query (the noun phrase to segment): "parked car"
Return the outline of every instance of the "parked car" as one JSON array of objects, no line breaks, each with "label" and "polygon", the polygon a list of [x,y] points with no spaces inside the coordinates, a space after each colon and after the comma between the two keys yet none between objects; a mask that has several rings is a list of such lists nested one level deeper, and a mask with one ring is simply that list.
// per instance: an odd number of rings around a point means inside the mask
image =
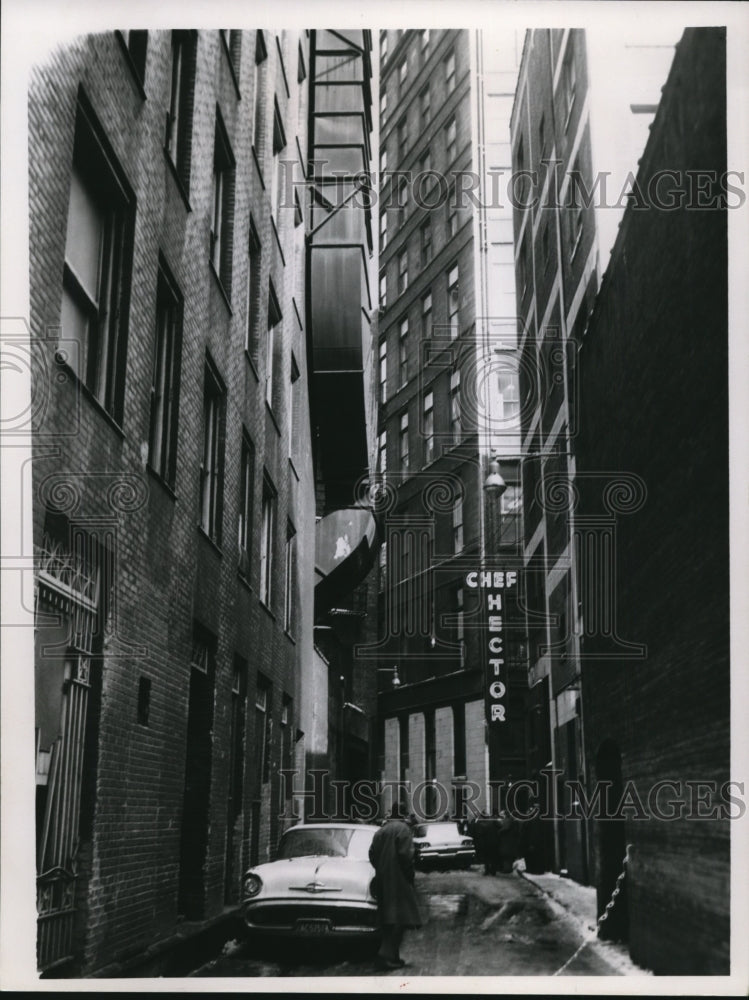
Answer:
[{"label": "parked car", "polygon": [[302,938],[332,937],[339,938],[375,938],[378,932],[376,899],[374,893],[374,871],[368,859],[369,847],[378,826],[350,823],[301,824],[289,829],[281,838],[276,860],[255,866],[246,872],[243,882],[242,916],[251,934]]},{"label": "parked car", "polygon": [[457,822],[443,820],[417,824],[414,830],[414,843],[416,851],[416,865],[421,868],[438,865],[468,867],[475,861],[474,841],[460,832]]}]

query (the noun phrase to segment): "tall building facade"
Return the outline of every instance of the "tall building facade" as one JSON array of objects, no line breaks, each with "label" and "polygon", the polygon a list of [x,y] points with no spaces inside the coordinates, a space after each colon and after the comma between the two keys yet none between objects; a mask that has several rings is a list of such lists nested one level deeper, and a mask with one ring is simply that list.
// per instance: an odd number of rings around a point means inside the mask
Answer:
[{"label": "tall building facade", "polygon": [[[489,797],[489,779],[510,782],[525,772],[523,628],[516,592],[493,596],[497,607],[506,597],[504,651],[493,689],[503,703],[489,714],[488,644],[501,641],[488,633],[486,593],[479,588],[479,572],[507,570],[517,575],[521,534],[516,335],[511,219],[504,201],[492,199],[489,172],[509,171],[509,118],[516,71],[515,36],[429,29],[380,32],[379,331],[377,361],[379,385],[378,496],[384,539],[380,555],[380,609],[378,642],[359,654],[372,660],[379,677],[380,773],[387,781],[403,781],[410,789],[415,812],[433,816],[499,806]],[[504,474],[509,486],[501,498],[490,497],[483,488],[493,450],[505,454]]]},{"label": "tall building facade", "polygon": [[[665,975],[727,975],[731,969],[731,821],[744,815],[738,783],[731,783],[728,377],[728,208],[737,198],[726,186],[726,31],[721,28],[690,28],[681,36],[636,176],[638,193],[626,210],[579,353],[580,427],[577,443],[577,529],[584,549],[598,552],[582,594],[584,619],[595,622],[602,596],[611,596],[613,631],[586,629],[582,673],[589,796],[598,783],[609,782],[608,818],[590,822],[592,873],[601,913],[627,858],[623,893],[603,930],[629,942],[631,956],[639,965]],[[615,808],[622,797],[635,807]]]},{"label": "tall building facade", "polygon": [[[326,515],[347,504],[344,491],[368,468],[366,413],[354,390],[340,400],[345,422],[359,452],[320,462],[332,450],[319,386],[328,345],[309,281],[337,269],[310,250],[320,200],[313,162],[321,146],[349,148],[342,119],[324,117],[324,95],[314,73],[324,59],[359,63],[358,83],[332,109],[341,112],[351,100],[361,118],[359,174],[368,173],[371,63],[368,32],[177,31],[119,32],[78,38],[35,67],[29,92],[30,322],[34,377],[33,472],[36,581],[36,764],[39,968],[49,975],[122,973],[148,953],[155,969],[174,942],[209,927],[237,904],[244,868],[267,858],[285,823],[305,810],[304,779],[283,782],[281,770],[303,772],[327,753],[328,694],[315,671],[315,590],[327,573],[319,548],[316,498],[327,492]],[[365,381],[368,303],[366,274],[372,241],[357,235],[356,269],[347,315],[356,314],[360,385]],[[358,584],[367,566],[344,557],[342,593]],[[368,210],[363,204],[347,215],[347,224],[366,235]]]},{"label": "tall building facade", "polygon": [[[627,196],[627,177],[634,176],[673,53],[673,45],[639,37],[588,41],[583,29],[535,29],[526,33],[511,124],[515,247],[519,334],[524,513],[524,570],[526,579],[531,710],[529,768],[536,780],[544,768],[556,770],[556,778],[538,783],[545,796],[542,855],[546,866],[562,869],[584,882],[590,877],[588,827],[574,813],[575,796],[566,782],[584,781],[589,773],[584,750],[584,693],[581,689],[581,659],[585,657],[584,636],[611,629],[610,608],[589,606],[587,623],[582,617],[581,567],[591,555],[582,550],[575,520],[576,449],[581,423],[578,365],[580,347]],[[623,642],[620,652],[625,658],[632,650]],[[591,79],[593,61],[598,75]]]}]

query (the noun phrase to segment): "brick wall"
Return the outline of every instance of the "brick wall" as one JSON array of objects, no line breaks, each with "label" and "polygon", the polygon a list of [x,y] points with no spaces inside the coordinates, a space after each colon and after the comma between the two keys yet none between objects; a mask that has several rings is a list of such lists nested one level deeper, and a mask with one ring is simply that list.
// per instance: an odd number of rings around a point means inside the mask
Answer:
[{"label": "brick wall", "polygon": [[[103,660],[93,835],[87,845],[77,968],[87,973],[122,962],[175,930],[192,636],[195,622],[207,628],[216,641],[208,843],[204,871],[204,917],[218,915],[224,906],[232,669],[235,653],[248,660],[241,850],[232,875],[236,888],[251,851],[250,801],[261,801],[260,858],[265,860],[276,836],[282,700],[286,694],[298,712],[301,671],[311,669],[314,512],[308,421],[301,420],[293,468],[288,459],[287,407],[291,351],[300,369],[298,412],[307,412],[302,229],[294,228],[293,209],[281,210],[277,238],[271,225],[269,197],[252,151],[255,32],[243,33],[237,92],[218,31],[198,33],[188,209],[163,150],[170,81],[170,32],[149,32],[143,101],[115,33],[82,38],[54,54],[32,77],[29,99],[31,329],[58,381],[35,383],[49,404],[39,425],[34,470],[36,541],[43,531],[50,474],[72,480],[78,500],[66,513],[92,531],[96,518],[116,517],[116,617]],[[82,389],[70,370],[54,363],[62,297],[62,279],[78,87],[84,91],[136,200],[123,415],[118,427]],[[176,481],[172,495],[146,468],[155,329],[157,267],[161,251],[184,298]],[[199,532],[199,475],[203,429],[202,399],[206,349],[227,389],[221,550]],[[269,278],[273,280],[284,319],[276,366],[279,383],[271,416],[264,401],[265,358],[260,354],[256,370],[245,356],[250,213],[262,240],[262,269],[259,323],[264,330]],[[208,265],[216,107],[219,105],[235,161],[232,287],[223,289]],[[288,95],[274,38],[268,34],[268,127],[272,126],[272,94],[278,99],[291,154],[298,122],[305,120],[305,85],[296,84],[297,35],[286,40]],[[243,427],[256,446],[250,574],[246,583],[237,576],[237,525],[240,491],[240,446]],[[266,469],[278,493],[271,612],[258,603],[262,469]],[[258,673],[271,682],[270,782],[255,785],[255,692]],[[298,530],[300,584],[293,641],[283,632],[284,551],[287,517]],[[149,726],[136,723],[138,677],[152,681]],[[113,506],[107,488],[123,477],[143,502]],[[40,446],[53,440],[58,454]]]},{"label": "brick wall", "polygon": [[[620,755],[622,782],[632,781],[644,803],[657,780],[681,782],[681,797],[688,796],[687,781],[728,781],[730,764],[727,387],[727,212],[718,210],[632,211],[626,212],[581,353],[582,432],[578,466],[580,515],[605,513],[599,470],[619,469],[639,477],[642,484],[616,513],[615,631],[621,639],[646,646],[643,658],[622,661],[622,646],[612,660],[594,658],[607,650],[598,636],[585,641],[592,658],[582,664],[585,731],[591,780],[602,770],[605,748]],[[727,819],[634,820],[630,811],[622,837],[631,847],[626,889],[631,953],[636,962],[661,974],[726,974],[729,970],[730,824]],[[725,171],[725,30],[689,29],[680,42],[638,175],[643,185],[660,169]],[[605,835],[600,822],[593,832],[593,859],[601,906],[607,900]]]}]

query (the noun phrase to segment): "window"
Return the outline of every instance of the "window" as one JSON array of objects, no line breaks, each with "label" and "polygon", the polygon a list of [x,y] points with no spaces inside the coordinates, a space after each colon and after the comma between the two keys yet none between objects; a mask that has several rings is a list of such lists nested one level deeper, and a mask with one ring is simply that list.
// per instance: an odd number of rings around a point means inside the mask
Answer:
[{"label": "window", "polygon": [[404,412],[400,417],[399,440],[399,450],[400,470],[404,472],[408,471],[409,465],[409,449],[408,426],[408,413]]},{"label": "window", "polygon": [[293,630],[293,625],[295,618],[297,582],[297,555],[296,530],[290,520],[287,524],[287,532],[285,556],[285,586],[284,609],[284,630],[291,634]]},{"label": "window", "polygon": [[399,254],[398,261],[398,293],[401,294],[408,288],[408,252],[406,248]]},{"label": "window", "polygon": [[455,187],[449,193],[446,203],[446,239],[448,240],[455,236],[457,229],[457,204]]},{"label": "window", "polygon": [[146,61],[148,37],[148,30],[133,30],[131,31],[118,31],[116,34],[126,53],[129,65],[139,83],[143,85],[145,78]]},{"label": "window", "polygon": [[408,59],[406,55],[401,62],[398,68],[398,75],[399,87],[402,91],[406,85],[408,74]]},{"label": "window", "polygon": [[542,238],[542,249],[544,265],[547,266],[549,262],[550,256],[549,224],[546,222],[543,229]]},{"label": "window", "polygon": [[456,640],[462,644],[464,639],[464,592],[462,587],[457,587],[455,596],[456,620]]},{"label": "window", "polygon": [[[290,771],[293,767],[293,747],[294,743],[292,726],[293,714],[293,701],[287,694],[283,695],[280,720],[281,732],[281,764],[283,769]],[[293,791],[293,785],[291,781],[285,782],[286,797],[291,799]]]},{"label": "window", "polygon": [[453,534],[454,552],[459,553],[463,548],[463,505],[462,498],[458,498],[453,507],[453,515],[452,519],[453,527]]},{"label": "window", "polygon": [[380,31],[380,57],[381,67],[384,66],[387,59],[388,51],[388,36],[386,31]]},{"label": "window", "polygon": [[177,426],[179,397],[182,324],[182,297],[167,272],[163,263],[158,267],[156,333],[151,394],[151,406],[149,448],[149,466],[170,488],[174,488],[176,473]]},{"label": "window", "polygon": [[269,290],[268,317],[266,341],[266,359],[265,398],[268,406],[272,408],[274,403],[275,389],[274,373],[276,352],[280,351],[281,341],[281,332],[279,328],[282,320],[282,316],[273,285],[270,283]]},{"label": "window", "polygon": [[387,92],[382,92],[380,100],[380,126],[383,130],[387,121]]},{"label": "window", "polygon": [[462,437],[462,422],[460,396],[460,372],[456,371],[451,374],[449,399],[450,409],[450,426],[452,443],[455,444],[459,443]]},{"label": "window", "polygon": [[201,491],[200,500],[200,526],[207,536],[219,546],[221,542],[221,522],[223,494],[223,461],[225,425],[225,391],[224,386],[210,358],[207,356],[204,373],[203,419],[204,428],[203,454],[200,472]]},{"label": "window", "polygon": [[433,392],[430,391],[424,395],[423,410],[424,457],[424,466],[433,461],[434,457],[434,401]]},{"label": "window", "polygon": [[425,62],[429,55],[430,37],[430,29],[423,29],[421,32],[421,44],[420,46],[422,63]]},{"label": "window", "polygon": [[457,129],[456,120],[453,116],[444,128],[446,149],[446,161],[449,165],[454,159],[456,154],[457,134]]},{"label": "window", "polygon": [[404,318],[400,323],[399,340],[399,362],[400,384],[401,387],[407,384],[408,378],[408,319]]},{"label": "window", "polygon": [[432,295],[430,291],[421,299],[421,312],[422,334],[423,338],[431,337],[433,332],[432,309]]},{"label": "window", "polygon": [[387,470],[387,434],[385,429],[378,436],[378,472],[383,475],[384,475]]},{"label": "window", "polygon": [[263,481],[261,521],[260,593],[260,599],[269,609],[272,605],[272,592],[276,497],[276,492],[270,479],[265,475]]},{"label": "window", "polygon": [[562,78],[566,117],[565,122],[565,128],[567,127],[575,101],[576,91],[576,71],[572,41],[574,41],[571,34],[563,66]]},{"label": "window", "polygon": [[[571,258],[575,256],[582,237],[583,225],[583,212],[582,203],[573,205],[571,209],[571,225],[570,232]],[[578,176],[580,175],[580,164],[577,158],[572,171]],[[576,203],[576,198],[572,200]]]},{"label": "window", "polygon": [[387,147],[383,144],[380,157],[380,161],[381,183],[384,184],[385,180],[385,175],[387,171]]},{"label": "window", "polygon": [[284,190],[286,178],[286,171],[282,167],[281,153],[286,146],[286,138],[278,102],[274,99],[273,150],[271,185],[272,214],[277,226],[280,222],[279,215],[280,208],[284,203]]},{"label": "window", "polygon": [[288,436],[288,456],[292,460],[297,442],[297,410],[296,399],[297,385],[300,375],[299,369],[295,358],[292,352],[291,360],[287,414]]},{"label": "window", "polygon": [[258,322],[261,306],[261,271],[262,265],[261,244],[253,218],[251,216],[249,230],[249,251],[247,289],[247,302],[246,349],[254,364],[258,365],[258,343],[259,335]]},{"label": "window", "polygon": [[432,258],[432,240],[431,221],[426,221],[421,227],[420,233],[421,235],[421,259],[422,267],[428,265]]},{"label": "window", "polygon": [[166,149],[185,194],[189,195],[190,163],[194,85],[195,81],[197,37],[194,31],[177,30],[172,32],[171,43],[171,85],[169,107],[167,116]]},{"label": "window", "polygon": [[501,372],[498,376],[498,389],[501,400],[503,419],[504,423],[511,423],[517,419],[519,412],[519,402],[518,377],[516,373],[512,372]]},{"label": "window", "polygon": [[386,273],[380,276],[379,289],[379,305],[380,309],[385,309],[387,305],[387,282]]},{"label": "window", "polygon": [[428,174],[431,170],[431,154],[428,148],[419,159],[419,172],[422,174]]},{"label": "window", "polygon": [[406,210],[408,199],[408,187],[406,179],[404,178],[400,180],[397,191],[397,197],[396,201],[397,209],[396,224],[399,229],[404,225],[406,217]]},{"label": "window", "polygon": [[399,122],[397,128],[398,154],[402,158],[406,155],[408,148],[408,123],[407,116],[404,116]]},{"label": "window", "polygon": [[387,590],[387,544],[384,540],[379,549],[379,571],[378,590],[381,592]]},{"label": "window", "polygon": [[221,29],[220,32],[224,50],[228,57],[234,82],[238,89],[238,85],[240,66],[241,46],[242,32],[239,30],[233,30]]},{"label": "window", "polygon": [[245,578],[249,577],[250,560],[249,556],[251,543],[254,477],[254,447],[248,435],[243,431],[241,446],[240,475],[240,499],[238,524],[239,572]]},{"label": "window", "polygon": [[456,69],[455,52],[451,51],[444,60],[445,77],[447,94],[449,94],[455,89],[456,75]]},{"label": "window", "polygon": [[380,394],[380,403],[383,404],[387,401],[387,345],[386,340],[382,340],[379,349],[379,372]]},{"label": "window", "polygon": [[383,251],[387,245],[387,213],[383,212],[380,217],[380,251]]},{"label": "window", "polygon": [[429,123],[431,115],[431,106],[430,89],[427,85],[420,93],[419,97],[420,117],[422,128]]},{"label": "window", "polygon": [[448,310],[448,321],[451,339],[457,338],[459,334],[459,270],[457,264],[448,271],[447,283]]},{"label": "window", "polygon": [[253,142],[256,153],[261,158],[264,151],[262,145],[263,141],[265,118],[267,61],[267,50],[263,31],[258,29],[256,35],[254,78],[254,113]]},{"label": "window", "polygon": [[78,104],[66,235],[61,322],[64,339],[75,344],[75,348],[66,352],[68,364],[97,400],[116,420],[121,420],[124,401],[128,303],[131,264],[134,198],[111,154],[109,145],[95,120],[91,109],[81,96]]},{"label": "window", "polygon": [[216,274],[219,278],[228,297],[231,291],[235,163],[221,115],[217,106],[214,148],[213,181],[213,210],[210,237],[210,260]]}]

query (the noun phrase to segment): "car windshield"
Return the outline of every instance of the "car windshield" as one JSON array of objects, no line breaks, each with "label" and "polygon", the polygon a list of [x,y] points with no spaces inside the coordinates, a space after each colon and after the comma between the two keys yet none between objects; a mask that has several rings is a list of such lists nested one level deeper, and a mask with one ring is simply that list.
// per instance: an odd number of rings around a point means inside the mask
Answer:
[{"label": "car windshield", "polygon": [[346,857],[358,860],[366,859],[373,834],[373,831],[365,829],[357,830],[338,828],[321,827],[292,830],[284,835],[279,845],[278,860],[313,856]]},{"label": "car windshield", "polygon": [[435,823],[433,824],[424,824],[417,826],[415,836],[421,838],[450,841],[459,838],[459,832],[456,823]]}]

